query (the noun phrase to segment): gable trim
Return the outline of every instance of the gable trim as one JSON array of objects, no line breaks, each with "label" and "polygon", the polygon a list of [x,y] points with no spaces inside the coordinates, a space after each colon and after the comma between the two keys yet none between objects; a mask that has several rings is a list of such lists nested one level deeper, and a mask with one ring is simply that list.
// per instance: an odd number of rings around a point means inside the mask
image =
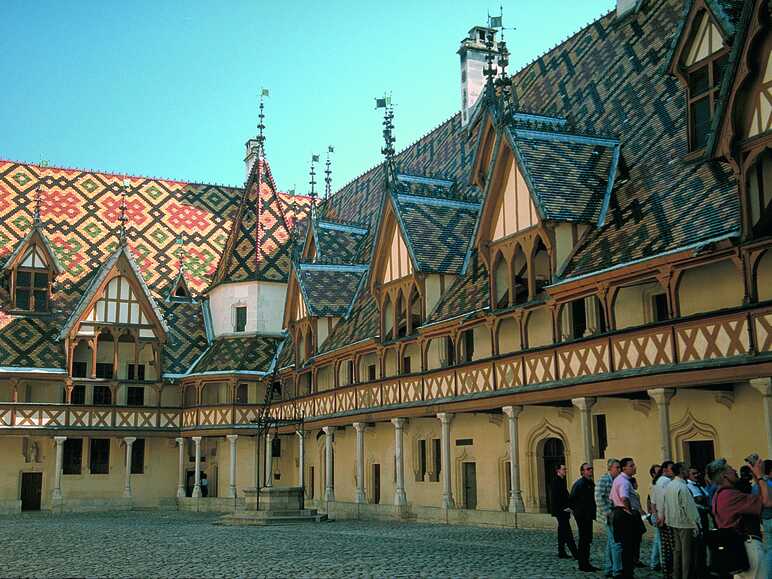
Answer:
[{"label": "gable trim", "polygon": [[410,203],[464,209],[476,211],[480,209],[481,205],[480,203],[475,203],[443,198],[417,196],[409,194],[398,194],[397,197],[398,201],[402,201]]}]

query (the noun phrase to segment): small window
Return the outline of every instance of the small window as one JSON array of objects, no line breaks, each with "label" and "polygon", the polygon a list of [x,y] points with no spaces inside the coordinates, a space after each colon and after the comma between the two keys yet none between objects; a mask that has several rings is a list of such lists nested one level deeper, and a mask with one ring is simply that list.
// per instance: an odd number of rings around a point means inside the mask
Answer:
[{"label": "small window", "polygon": [[411,373],[411,359],[409,356],[405,356],[404,358],[403,356],[403,374],[407,374]]},{"label": "small window", "polygon": [[72,367],[72,377],[79,377],[83,378],[87,377],[87,362],[73,362]]},{"label": "small window", "polygon": [[652,320],[654,322],[664,321],[669,319],[669,314],[668,310],[667,297],[666,293],[660,293],[651,296]]},{"label": "small window", "polygon": [[428,463],[427,458],[427,440],[419,440],[418,453],[418,467],[417,480],[420,482],[424,481],[426,476]]},{"label": "small window", "polygon": [[235,308],[235,332],[245,332],[246,328],[247,318],[247,306],[239,306]]},{"label": "small window", "polygon": [[68,475],[77,475],[81,474],[82,464],[83,439],[69,438],[63,443],[63,474]]},{"label": "small window", "polygon": [[110,388],[106,386],[94,386],[93,393],[93,405],[108,405],[112,404],[112,394]]},{"label": "small window", "polygon": [[76,405],[85,405],[85,385],[75,385],[72,390],[71,397],[71,404]]},{"label": "small window", "polygon": [[271,440],[272,456],[274,458],[281,458],[281,440],[277,435]]},{"label": "small window", "polygon": [[127,390],[127,406],[143,406],[145,402],[144,401],[144,395],[145,391],[144,387],[140,386],[130,386]]},{"label": "small window", "polygon": [[432,439],[432,450],[433,470],[431,480],[437,482],[435,481],[439,481],[440,475],[442,468],[441,445],[441,439]]},{"label": "small window", "polygon": [[368,380],[373,382],[376,378],[376,365],[374,364],[370,364],[372,365],[368,365]]},{"label": "small window", "polygon": [[248,404],[248,385],[243,383],[238,385],[236,393],[236,404]]},{"label": "small window", "polygon": [[595,427],[595,459],[601,459],[605,458],[606,449],[608,445],[606,417],[604,414],[598,414],[593,416]]},{"label": "small window", "polygon": [[99,361],[96,365],[96,378],[109,379],[113,379],[113,365],[110,363],[99,363]]},{"label": "small window", "polygon": [[110,439],[90,439],[90,474],[109,474],[110,443]]},{"label": "small window", "polygon": [[463,347],[462,358],[462,362],[470,362],[473,360],[474,352],[474,331],[471,329],[465,331],[462,335],[462,343]]},{"label": "small window", "polygon": [[38,269],[33,269],[21,268],[16,272],[15,293],[15,307],[21,310],[38,312],[39,313],[48,311],[48,303],[49,275],[47,271]]},{"label": "small window", "polygon": [[353,384],[354,382],[354,364],[352,360],[348,360],[350,361],[347,361],[347,372],[348,384]]},{"label": "small window", "polygon": [[455,350],[453,342],[451,337],[447,336],[443,338],[444,352],[444,357],[441,361],[441,367],[450,367],[455,365]]},{"label": "small window", "polygon": [[725,52],[719,53],[705,61],[703,60],[697,68],[692,68],[688,73],[689,115],[689,140],[690,150],[695,151],[705,147],[716,108],[721,80],[728,58]]},{"label": "small window", "polygon": [[127,364],[127,380],[144,381],[145,379],[145,364]]},{"label": "small window", "polygon": [[136,439],[132,445],[131,456],[131,474],[144,474],[145,443],[145,439]]}]

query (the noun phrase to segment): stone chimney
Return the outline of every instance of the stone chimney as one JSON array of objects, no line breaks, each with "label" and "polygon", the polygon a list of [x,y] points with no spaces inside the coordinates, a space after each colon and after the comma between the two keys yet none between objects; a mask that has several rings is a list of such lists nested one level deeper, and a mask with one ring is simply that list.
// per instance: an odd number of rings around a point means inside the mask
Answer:
[{"label": "stone chimney", "polygon": [[255,139],[250,139],[245,143],[246,152],[244,162],[245,160],[245,181],[249,179],[249,176],[253,166],[258,156],[258,141]]},{"label": "stone chimney", "polygon": [[[486,35],[492,35],[495,43],[496,29],[480,26],[475,26],[469,32],[468,37],[462,40],[458,53],[460,57],[461,79],[461,101],[462,125],[467,124],[473,108],[483,90],[486,80],[483,72],[486,65],[485,57],[487,50],[485,45]],[[494,43],[493,51],[497,54],[497,48]],[[494,61],[494,68],[497,62]]]}]

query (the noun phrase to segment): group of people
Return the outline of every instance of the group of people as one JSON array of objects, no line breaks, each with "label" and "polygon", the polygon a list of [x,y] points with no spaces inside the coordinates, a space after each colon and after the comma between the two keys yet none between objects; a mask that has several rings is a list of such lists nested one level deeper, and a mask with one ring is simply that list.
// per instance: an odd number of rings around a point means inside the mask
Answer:
[{"label": "group of people", "polygon": [[[644,507],[638,489],[636,464],[632,458],[610,459],[607,463],[608,470],[595,484],[592,464],[582,463],[579,477],[568,490],[566,465],[559,465],[550,488],[550,512],[558,522],[558,558],[576,558],[580,572],[600,571],[589,561],[593,532],[593,521],[599,518],[606,527],[605,570],[607,577],[634,577],[635,567],[646,567],[640,560],[640,545],[648,523],[654,531],[650,568],[661,571],[666,579],[696,579],[711,576],[708,563],[707,533],[712,529],[729,529],[743,544],[747,558],[747,569],[733,576],[742,579],[772,579],[772,460],[762,461],[752,454],[739,474],[723,459],[715,460],[706,466],[707,482],[699,469],[668,460],[649,469],[653,485]],[[570,524],[572,513],[578,529],[579,542],[577,547]]]}]

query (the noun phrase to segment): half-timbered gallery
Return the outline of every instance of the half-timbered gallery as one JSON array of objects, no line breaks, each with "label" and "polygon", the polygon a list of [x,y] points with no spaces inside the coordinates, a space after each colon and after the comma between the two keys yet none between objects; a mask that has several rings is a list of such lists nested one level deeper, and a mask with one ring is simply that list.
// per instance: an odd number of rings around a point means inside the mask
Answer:
[{"label": "half-timbered gallery", "polygon": [[701,466],[718,456],[738,465],[751,450],[772,455],[772,74],[768,0],[622,0],[620,0],[616,8],[517,72],[507,71],[507,49],[496,28],[474,27],[448,62],[447,74],[460,74],[461,110],[413,144],[394,151],[400,121],[384,98],[384,160],[337,191],[282,193],[264,152],[262,109],[259,134],[246,144],[246,185],[235,188],[0,161],[0,511],[165,508],[229,511],[246,509],[250,488],[302,486],[307,504],[337,517],[396,517],[509,525],[517,517],[547,511],[546,488],[556,464],[565,463],[573,474],[587,460],[601,473],[608,457],[633,456],[640,466],[670,458]]}]

